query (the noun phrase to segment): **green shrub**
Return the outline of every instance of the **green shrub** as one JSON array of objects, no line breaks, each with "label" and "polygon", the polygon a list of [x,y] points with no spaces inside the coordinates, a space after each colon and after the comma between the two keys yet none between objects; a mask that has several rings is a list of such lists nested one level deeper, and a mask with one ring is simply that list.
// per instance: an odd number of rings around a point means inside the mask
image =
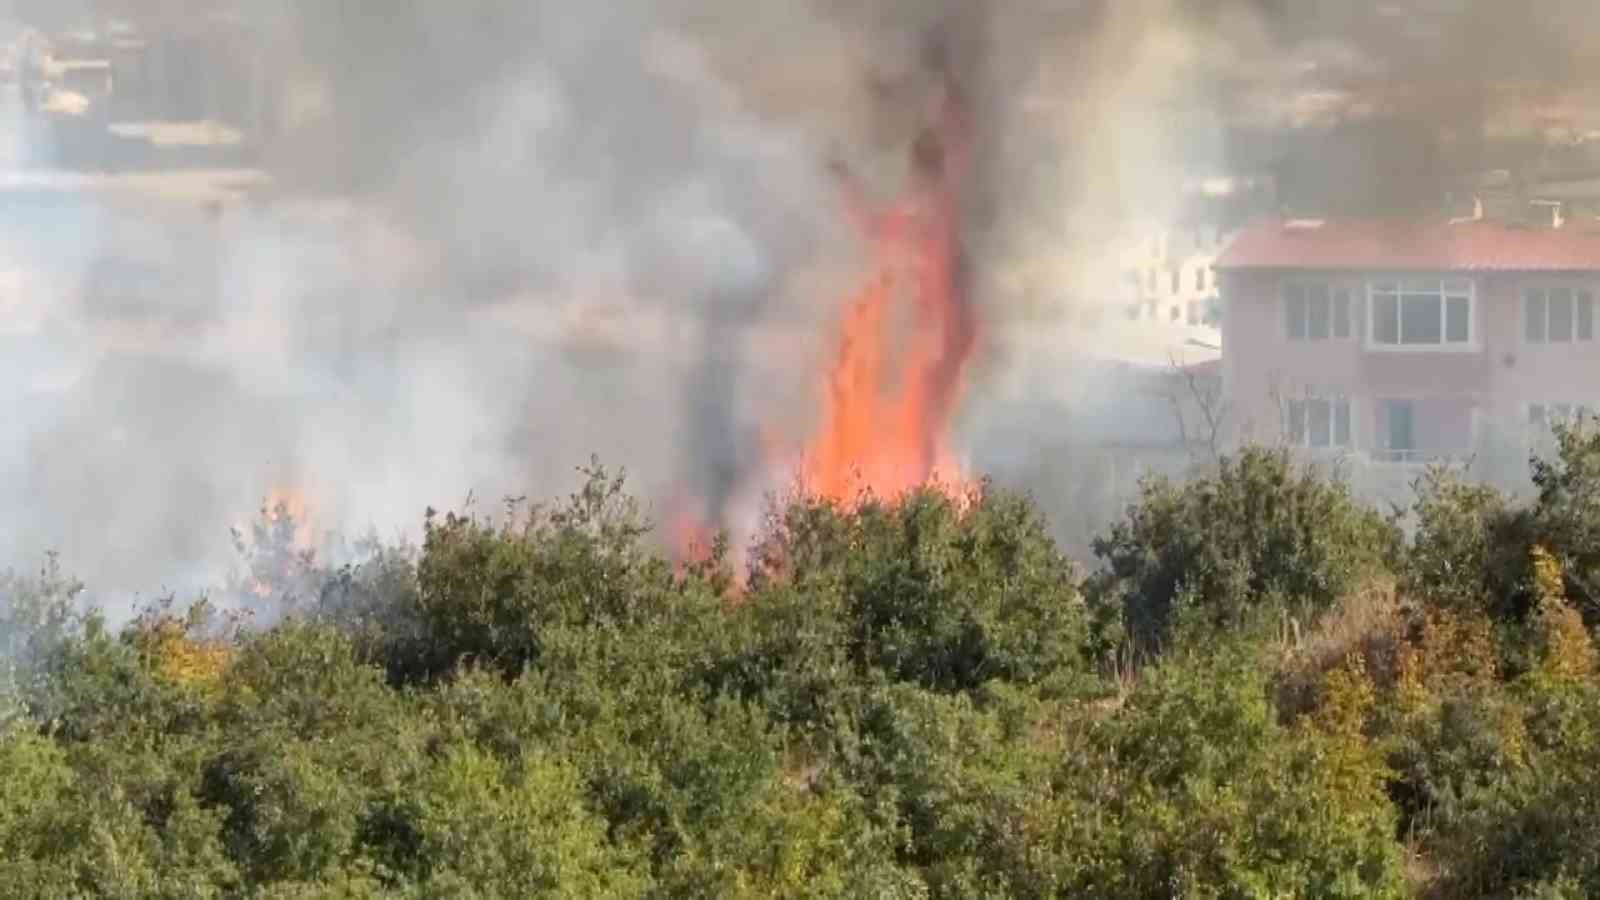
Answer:
[{"label": "green shrub", "polygon": [[1438,850],[1446,867],[1448,892],[1455,896],[1594,896],[1600,892],[1600,850],[1591,837],[1600,826],[1600,693],[1591,684],[1569,699],[1560,729],[1563,738],[1544,747],[1533,746],[1529,764],[1483,779],[1463,792],[1458,813],[1439,825]]},{"label": "green shrub", "polygon": [[1092,593],[1099,609],[1121,625],[1106,637],[1109,645],[1124,637],[1143,650],[1157,649],[1170,640],[1177,610],[1186,603],[1218,628],[1240,624],[1258,605],[1285,602],[1320,612],[1372,574],[1383,571],[1398,547],[1398,532],[1376,513],[1355,503],[1344,484],[1324,479],[1310,469],[1298,469],[1285,453],[1249,448],[1235,458],[1223,458],[1216,474],[1179,486],[1161,477],[1144,483],[1140,499],[1093,549],[1106,566],[1094,581]]},{"label": "green shrub", "polygon": [[1049,879],[1040,870],[1031,840],[1040,826],[1037,816],[1062,748],[1048,721],[1058,711],[1011,689],[985,695],[981,706],[967,695],[943,696],[909,684],[877,690],[865,705],[859,729],[861,748],[850,766],[849,779],[861,785],[870,801],[887,806],[879,816],[899,824],[905,835],[900,857],[923,877],[935,897],[1002,896],[1038,896]]},{"label": "green shrub", "polygon": [[1586,420],[1579,427],[1557,427],[1557,453],[1554,459],[1534,459],[1532,477],[1538,492],[1534,513],[1540,541],[1554,554],[1562,570],[1567,595],[1591,625],[1600,622],[1600,431],[1593,420]]},{"label": "green shrub", "polygon": [[469,746],[455,745],[444,748],[434,762],[397,802],[402,816],[416,836],[415,855],[406,861],[416,883],[428,894],[455,896],[579,897],[625,897],[642,895],[648,882],[634,859],[608,845],[605,824],[585,805],[583,784],[574,768],[534,752],[511,764]]},{"label": "green shrub", "polygon": [[[1587,625],[1597,450],[1570,437],[1557,461],[1535,471],[1542,495],[1527,508],[1436,471],[1420,481],[1413,541],[1334,483],[1266,451],[1249,451],[1185,487],[1156,481],[1096,548],[1105,564],[1085,595],[1027,501],[984,489],[959,498],[935,491],[844,506],[802,498],[779,511],[740,589],[721,557],[677,571],[645,547],[646,524],[615,480],[598,471],[564,507],[512,513],[504,523],[430,515],[422,548],[390,547],[320,583],[318,602],[251,631],[201,602],[185,612],[162,601],[113,634],[53,566],[36,579],[0,579],[0,627],[13,667],[0,740],[0,896],[252,897],[517,896],[1129,897],[1584,896],[1600,893],[1600,859],[1585,836],[1600,826],[1600,659]],[[1089,662],[1111,646],[1165,653],[1101,679]]]},{"label": "green shrub", "polygon": [[1046,845],[1060,853],[1060,882],[1074,884],[1073,894],[1107,896],[1245,896],[1394,897],[1403,895],[1400,848],[1394,836],[1395,814],[1384,794],[1385,766],[1357,734],[1342,726],[1329,729],[1306,722],[1284,727],[1272,706],[1267,668],[1256,652],[1229,641],[1209,655],[1171,659],[1152,670],[1096,737],[1099,753],[1070,759],[1057,779],[1073,827]]},{"label": "green shrub", "polygon": [[[849,657],[859,670],[941,691],[968,691],[995,679],[1021,684],[1071,685],[1084,670],[1083,652],[1086,618],[1074,568],[1057,549],[1033,508],[1022,498],[986,489],[961,499],[931,488],[892,502],[869,498],[848,510],[826,501],[802,499],[789,507],[759,552],[749,602],[760,613],[764,593],[781,585],[841,613],[846,624]],[[817,637],[828,640],[840,637],[829,627]]]},{"label": "green shrub", "polygon": [[586,484],[560,509],[535,507],[522,515],[513,505],[500,526],[451,513],[440,519],[430,511],[417,577],[416,614],[427,640],[415,648],[419,656],[390,667],[422,677],[435,677],[466,661],[495,666],[513,675],[540,657],[543,630],[559,625],[604,627],[651,614],[660,594],[674,590],[671,568],[647,552],[642,539],[650,530],[633,501],[624,494],[622,477],[611,478],[598,465],[586,471]]},{"label": "green shrub", "polygon": [[400,685],[421,677],[426,671],[425,661],[431,658],[429,634],[422,620],[417,577],[418,550],[408,545],[374,547],[363,562],[346,566],[328,574],[309,613],[311,620],[333,627],[350,638],[361,661],[383,668],[391,681]]},{"label": "green shrub", "polygon": [[1401,569],[1401,588],[1407,595],[1462,612],[1481,611],[1503,621],[1519,621],[1527,612],[1528,551],[1536,540],[1535,523],[1530,511],[1517,508],[1509,498],[1490,486],[1465,483],[1456,472],[1434,467],[1417,482],[1414,506],[1415,532]]},{"label": "green shrub", "polygon": [[[36,577],[21,576],[12,571],[0,572],[0,728],[25,715],[27,702],[41,690],[40,679],[45,677],[44,668],[70,639],[80,634],[86,624],[86,613],[79,602],[84,585],[62,574],[57,556],[51,554]],[[91,611],[87,619],[95,619]]]}]

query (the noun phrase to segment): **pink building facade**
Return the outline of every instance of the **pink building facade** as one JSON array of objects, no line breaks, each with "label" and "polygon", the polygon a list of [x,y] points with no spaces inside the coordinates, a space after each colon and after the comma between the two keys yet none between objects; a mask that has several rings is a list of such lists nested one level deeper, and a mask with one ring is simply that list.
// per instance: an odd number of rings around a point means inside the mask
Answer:
[{"label": "pink building facade", "polygon": [[1600,410],[1600,229],[1581,223],[1536,227],[1473,222],[1265,222],[1244,230],[1217,261],[1223,300],[1223,381],[1238,442],[1281,443],[1396,467],[1470,458],[1494,448],[1525,459],[1559,418]]}]

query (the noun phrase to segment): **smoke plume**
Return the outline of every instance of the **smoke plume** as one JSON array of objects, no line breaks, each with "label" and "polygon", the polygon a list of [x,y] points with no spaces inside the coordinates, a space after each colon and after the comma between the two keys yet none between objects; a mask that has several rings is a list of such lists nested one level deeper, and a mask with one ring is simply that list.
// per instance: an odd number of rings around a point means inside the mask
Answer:
[{"label": "smoke plume", "polygon": [[[816,421],[834,324],[862,270],[866,248],[848,229],[830,163],[845,162],[877,196],[901,183],[929,92],[930,35],[971,98],[978,165],[960,228],[985,336],[983,377],[965,394],[963,441],[978,467],[1034,468],[1014,434],[1054,441],[1060,407],[1116,387],[1079,359],[1021,353],[1012,332],[1112,295],[1123,276],[1113,250],[1130,228],[1179,217],[1185,181],[1234,169],[1271,169],[1297,205],[1424,203],[1437,176],[1489,159],[1505,96],[1560,97],[1593,60],[1595,16],[1586,3],[1546,0],[1546,17],[1491,1],[1412,0],[1356,9],[1333,0],[1071,0],[734,3],[728,0],[298,2],[256,17],[274,124],[257,160],[265,175],[180,169],[110,175],[17,170],[0,212],[0,402],[0,563],[29,567],[50,548],[98,591],[151,591],[211,584],[232,556],[228,530],[276,492],[300,497],[318,534],[411,528],[425,506],[563,490],[592,452],[626,468],[657,513],[686,496],[724,520],[768,440],[800,437]],[[1366,127],[1379,137],[1326,142]]]}]

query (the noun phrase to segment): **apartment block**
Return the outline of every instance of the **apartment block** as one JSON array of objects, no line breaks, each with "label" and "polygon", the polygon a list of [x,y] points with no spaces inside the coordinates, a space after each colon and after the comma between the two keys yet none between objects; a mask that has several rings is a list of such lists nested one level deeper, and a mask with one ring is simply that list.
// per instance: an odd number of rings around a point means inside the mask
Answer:
[{"label": "apartment block", "polygon": [[1275,220],[1256,223],[1240,232],[1216,261],[1223,300],[1223,385],[1231,406],[1236,438],[1346,454],[1381,465],[1411,465],[1468,458],[1489,444],[1526,451],[1547,437],[1550,423],[1600,408],[1600,328],[1596,322],[1600,277],[1600,221],[1563,221],[1558,211],[1544,223],[1487,221],[1481,215],[1452,220]]}]

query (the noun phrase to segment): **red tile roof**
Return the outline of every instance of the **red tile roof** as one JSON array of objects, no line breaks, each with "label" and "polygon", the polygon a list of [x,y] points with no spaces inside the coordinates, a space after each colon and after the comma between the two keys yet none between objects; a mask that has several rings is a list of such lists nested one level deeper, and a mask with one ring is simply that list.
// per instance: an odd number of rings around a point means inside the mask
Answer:
[{"label": "red tile roof", "polygon": [[1562,228],[1517,226],[1481,221],[1452,224],[1442,221],[1331,220],[1319,225],[1298,225],[1278,219],[1251,225],[1235,237],[1216,263],[1217,270],[1267,269],[1499,272],[1600,272],[1600,228],[1589,222],[1570,222]]}]

